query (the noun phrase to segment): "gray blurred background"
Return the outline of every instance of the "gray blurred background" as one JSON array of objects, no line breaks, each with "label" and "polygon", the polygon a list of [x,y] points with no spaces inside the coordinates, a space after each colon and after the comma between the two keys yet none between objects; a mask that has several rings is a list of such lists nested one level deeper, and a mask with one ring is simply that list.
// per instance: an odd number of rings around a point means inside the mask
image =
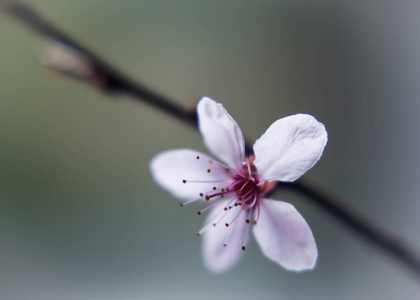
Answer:
[{"label": "gray blurred background", "polygon": [[[124,97],[115,100],[96,90],[43,68],[38,59],[44,42],[16,21],[1,13],[0,25],[0,299],[29,300],[187,299],[419,299],[420,289],[416,280],[396,262],[359,238],[331,217],[300,196],[280,191],[275,198],[293,203],[311,226],[320,251],[315,271],[299,274],[288,272],[267,260],[252,240],[242,261],[231,271],[219,276],[211,275],[201,264],[200,241],[194,235],[204,220],[195,214],[201,205],[180,209],[176,200],[152,183],[147,162],[157,152],[171,148],[188,147],[205,151],[198,132],[145,105]],[[419,155],[420,139],[420,1],[227,1],[44,0],[31,1],[42,14],[133,77],[186,106],[203,94],[223,103],[250,139],[255,141],[275,119],[295,113],[309,113],[325,124],[329,134],[329,142],[321,160],[307,176],[341,197],[348,203],[405,240],[416,249],[420,249],[420,159]]]}]

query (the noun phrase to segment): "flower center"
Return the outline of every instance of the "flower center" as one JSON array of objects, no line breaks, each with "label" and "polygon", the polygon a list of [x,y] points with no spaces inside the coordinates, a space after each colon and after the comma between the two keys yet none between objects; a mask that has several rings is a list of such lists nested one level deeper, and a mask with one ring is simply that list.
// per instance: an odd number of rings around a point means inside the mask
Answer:
[{"label": "flower center", "polygon": [[[220,174],[220,180],[215,180],[214,181],[182,179],[184,184],[206,184],[208,189],[208,183],[214,183],[210,190],[206,190],[199,193],[199,197],[193,199],[180,204],[183,206],[201,199],[212,203],[202,210],[198,211],[198,215],[200,215],[209,209],[221,203],[225,203],[224,207],[209,224],[205,225],[197,234],[198,236],[211,225],[216,226],[227,214],[231,214],[229,222],[224,224],[228,228],[238,220],[241,214],[246,214],[245,221],[248,227],[247,233],[242,248],[244,251],[248,236],[249,228],[252,220],[255,226],[258,221],[260,213],[260,205],[261,197],[271,189],[272,184],[268,182],[263,181],[259,176],[256,168],[253,164],[254,156],[249,156],[244,162],[241,170],[236,170],[213,160],[209,160],[208,165],[209,169],[203,170],[203,173],[215,173]],[[202,159],[197,155],[196,160]],[[227,246],[227,240],[224,246]]]}]

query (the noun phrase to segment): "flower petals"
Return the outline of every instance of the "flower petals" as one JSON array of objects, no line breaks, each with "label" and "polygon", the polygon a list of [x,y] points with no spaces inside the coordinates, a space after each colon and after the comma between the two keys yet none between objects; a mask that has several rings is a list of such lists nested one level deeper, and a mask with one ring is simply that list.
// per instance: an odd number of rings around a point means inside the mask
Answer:
[{"label": "flower petals", "polygon": [[222,104],[218,103],[211,99],[204,96],[197,105],[197,111],[199,123],[199,128],[206,146],[213,154],[219,158],[229,166],[238,169],[240,169],[244,160],[245,143],[243,133],[235,121],[224,108]]},{"label": "flower petals", "polygon": [[292,205],[284,202],[268,199],[261,199],[261,206],[260,219],[253,229],[255,238],[261,250],[267,257],[289,270],[298,271],[313,269],[317,259],[317,248],[310,228],[304,219]]},{"label": "flower petals", "polygon": [[[176,197],[185,200],[190,200],[194,198],[198,198],[200,193],[204,193],[211,190],[213,186],[218,185],[213,181],[222,181],[228,178],[226,173],[218,171],[216,164],[210,157],[196,150],[186,149],[179,149],[160,152],[151,159],[149,166],[152,176],[156,183]],[[192,182],[188,180],[199,181],[211,181],[202,183]],[[182,182],[186,179],[186,183]]]},{"label": "flower petals", "polygon": [[321,156],[328,139],[326,130],[323,124],[317,121],[313,116],[304,114],[297,114],[280,119],[273,123],[254,145],[255,159],[254,163],[263,179],[269,181],[275,180],[289,182],[295,181],[307,171],[314,166]]},{"label": "flower petals", "polygon": [[[249,225],[246,222],[247,212],[239,207],[233,208],[225,213],[224,210],[229,201],[224,201],[224,202],[216,205],[212,210],[206,221],[210,223],[209,227],[203,232],[202,255],[205,266],[213,273],[220,273],[226,271],[234,266],[240,259],[243,252],[242,248]],[[224,213],[225,214],[215,227],[211,224],[219,215]],[[234,222],[228,228],[224,225],[231,222],[240,212],[240,214]],[[226,242],[227,246],[223,246]]]}]

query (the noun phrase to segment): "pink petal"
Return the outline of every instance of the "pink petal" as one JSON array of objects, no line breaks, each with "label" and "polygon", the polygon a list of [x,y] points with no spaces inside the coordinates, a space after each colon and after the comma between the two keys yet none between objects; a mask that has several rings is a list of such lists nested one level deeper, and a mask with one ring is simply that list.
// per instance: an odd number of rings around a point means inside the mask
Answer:
[{"label": "pink petal", "polygon": [[317,248],[310,228],[304,219],[292,205],[281,201],[261,199],[261,207],[260,218],[253,230],[255,238],[265,256],[289,270],[298,271],[313,269],[317,259]]},{"label": "pink petal", "polygon": [[242,132],[237,124],[224,108],[222,104],[218,103],[211,99],[204,96],[197,105],[197,111],[199,123],[199,128],[206,146],[213,154],[219,158],[229,166],[233,168],[240,169],[244,160],[244,150],[245,144]]},{"label": "pink petal", "polygon": [[[188,200],[199,197],[199,193],[204,193],[212,190],[212,187],[217,185],[217,181],[222,181],[228,178],[225,172],[219,173],[215,163],[211,158],[196,150],[186,149],[178,149],[160,152],[151,159],[149,166],[152,176],[156,183],[173,195],[178,198]],[[190,181],[202,181],[211,181],[204,183],[196,183]],[[182,182],[186,179],[186,183]]]},{"label": "pink petal", "polygon": [[315,165],[321,156],[328,139],[326,130],[323,124],[317,121],[313,116],[304,114],[298,114],[280,119],[273,123],[254,145],[255,159],[254,163],[263,179],[270,181],[274,180],[290,182],[294,181]]},{"label": "pink petal", "polygon": [[[243,252],[242,248],[249,225],[246,222],[247,213],[239,207],[234,208],[225,213],[225,214],[215,227],[212,224],[221,213],[224,213],[224,209],[229,201],[226,201],[215,206],[212,210],[205,223],[210,225],[205,230],[203,234],[202,255],[205,266],[214,273],[220,273],[226,271],[234,266],[240,259]],[[227,228],[224,223],[231,223],[238,213],[240,213],[239,217]],[[225,242],[228,245],[224,246]]]}]

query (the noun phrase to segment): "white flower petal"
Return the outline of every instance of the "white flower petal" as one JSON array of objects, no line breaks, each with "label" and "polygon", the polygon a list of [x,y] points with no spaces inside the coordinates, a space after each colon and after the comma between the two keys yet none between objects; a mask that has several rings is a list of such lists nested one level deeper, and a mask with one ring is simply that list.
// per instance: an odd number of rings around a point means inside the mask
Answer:
[{"label": "white flower petal", "polygon": [[294,181],[315,165],[321,156],[328,139],[326,130],[323,124],[317,121],[313,116],[304,114],[297,114],[280,119],[273,123],[254,145],[255,160],[254,163],[263,179],[270,181],[274,180],[281,181],[290,182]]},{"label": "white flower petal", "polygon": [[197,105],[197,111],[199,123],[199,128],[206,146],[212,153],[223,161],[229,166],[233,168],[240,169],[244,160],[245,142],[242,132],[237,124],[224,108],[222,104],[218,103],[211,99],[204,96]]},{"label": "white flower petal", "polygon": [[[209,227],[203,232],[202,255],[205,266],[214,273],[220,273],[226,271],[235,265],[240,259],[243,252],[242,248],[246,235],[249,224],[246,223],[247,212],[239,207],[234,208],[226,212],[223,211],[229,201],[224,201],[213,208],[207,219],[205,224],[210,223]],[[218,217],[220,213],[225,213],[225,214],[215,227],[212,225],[214,219]],[[235,220],[233,224],[228,227],[225,226],[226,223],[230,223],[236,217],[238,213],[240,213],[239,217]],[[226,247],[223,245],[227,243]]]},{"label": "white flower petal", "polygon": [[253,230],[255,238],[261,250],[267,257],[289,270],[298,271],[313,269],[317,259],[317,248],[310,228],[304,219],[292,205],[281,201],[261,199],[261,207],[260,218]]},{"label": "white flower petal", "polygon": [[[222,181],[228,179],[228,174],[219,172],[214,162],[211,158],[196,150],[188,149],[179,149],[160,152],[151,159],[149,166],[152,176],[156,183],[179,199],[189,200],[198,197],[200,193],[204,193],[209,191],[218,183],[212,182],[203,183],[189,182],[192,181]],[[183,179],[188,182],[183,183]]]}]

